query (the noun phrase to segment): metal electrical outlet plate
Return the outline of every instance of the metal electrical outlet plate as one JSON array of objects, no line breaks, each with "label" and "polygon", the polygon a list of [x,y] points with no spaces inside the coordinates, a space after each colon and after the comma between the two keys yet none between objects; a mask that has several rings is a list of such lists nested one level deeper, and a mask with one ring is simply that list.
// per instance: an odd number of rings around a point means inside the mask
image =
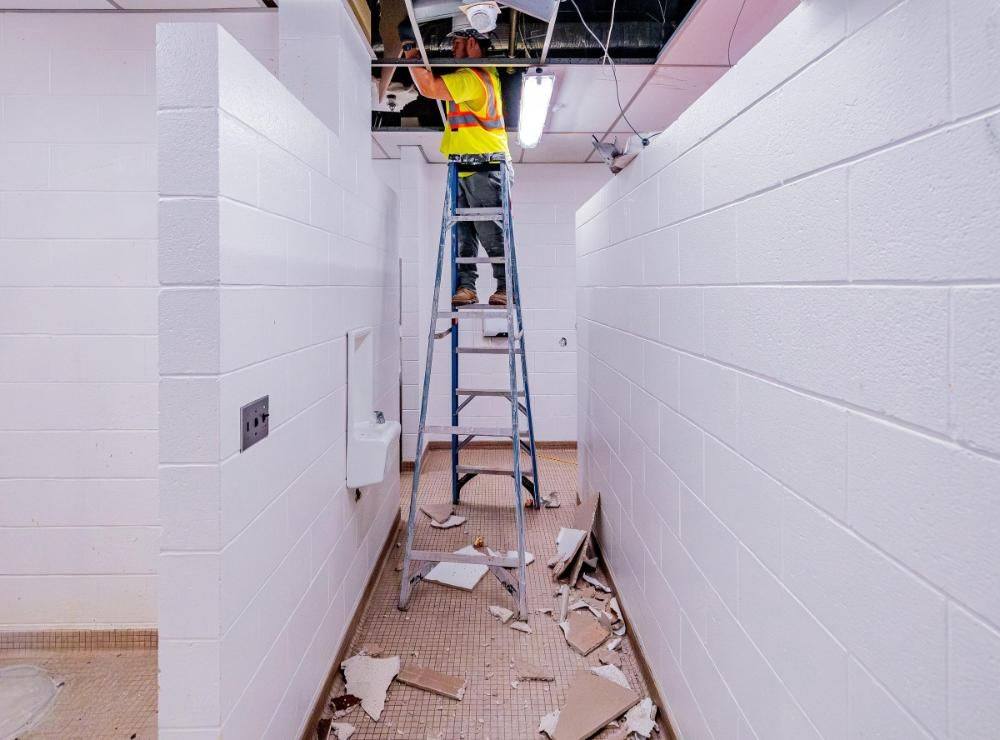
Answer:
[{"label": "metal electrical outlet plate", "polygon": [[265,396],[241,407],[240,411],[241,433],[241,442],[240,451],[242,452],[268,436],[269,426],[269,396]]}]

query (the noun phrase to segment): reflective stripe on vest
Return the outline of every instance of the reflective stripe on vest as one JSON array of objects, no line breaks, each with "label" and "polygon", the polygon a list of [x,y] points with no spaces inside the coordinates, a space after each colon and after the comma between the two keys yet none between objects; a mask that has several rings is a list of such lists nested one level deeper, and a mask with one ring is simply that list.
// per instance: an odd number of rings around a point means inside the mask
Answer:
[{"label": "reflective stripe on vest", "polygon": [[497,90],[490,75],[484,70],[477,68],[470,68],[480,79],[483,83],[487,94],[486,104],[487,116],[482,118],[463,106],[452,101],[448,101],[448,120],[449,126],[453,131],[464,127],[479,126],[487,130],[502,130],[506,127],[503,116],[497,114]]}]

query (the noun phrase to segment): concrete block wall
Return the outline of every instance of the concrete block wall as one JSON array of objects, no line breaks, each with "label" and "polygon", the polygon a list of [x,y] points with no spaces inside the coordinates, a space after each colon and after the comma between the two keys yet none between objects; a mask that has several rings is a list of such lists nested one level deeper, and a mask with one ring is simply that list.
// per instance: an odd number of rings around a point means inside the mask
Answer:
[{"label": "concrete block wall", "polygon": [[[160,25],[158,41],[160,237],[160,467],[163,540],[160,558],[160,737],[295,737],[301,734],[386,538],[398,516],[398,448],[391,451],[385,484],[365,489],[359,500],[346,487],[346,332],[365,325],[375,327],[376,354],[375,403],[391,418],[398,418],[399,392],[398,272],[394,193],[374,177],[367,149],[357,147],[362,119],[352,115],[335,134],[227,32],[206,23]],[[239,452],[239,407],[265,394],[270,396],[270,435],[246,451]],[[342,11],[337,43],[363,72],[368,58]],[[344,78],[367,91],[367,74]]]},{"label": "concrete block wall", "polygon": [[[567,441],[576,440],[576,317],[574,223],[576,209],[611,177],[604,165],[544,164],[517,164],[512,200],[529,358],[529,372],[537,439]],[[447,167],[428,163],[418,147],[401,147],[401,159],[391,166],[381,161],[382,176],[391,182],[398,178],[402,224],[401,245],[403,291],[402,323],[403,389],[403,459],[412,461],[415,455],[428,327]],[[450,424],[450,365],[448,340],[440,340],[435,348],[429,424]],[[502,388],[509,384],[505,361],[496,357],[468,355],[461,360],[462,383],[471,387]],[[481,398],[463,416],[463,423],[485,426],[510,426],[510,406],[505,400]],[[462,345],[504,344],[506,339],[484,339],[480,322],[464,322]],[[478,294],[483,303],[496,288],[489,264],[479,265]],[[442,307],[446,309],[450,300],[450,274],[446,269],[442,285]]]},{"label": "concrete block wall", "polygon": [[[0,594],[0,628],[147,627],[157,623],[158,496],[157,491],[157,176],[154,48],[156,22],[207,17],[188,14],[48,13],[0,13],[0,408]],[[273,70],[277,59],[277,19],[274,13],[227,13],[214,16]]]},{"label": "concrete block wall", "polygon": [[578,373],[582,491],[602,493],[601,542],[679,734],[687,739],[993,738],[1000,726],[1000,540],[993,529],[1000,518],[1000,252],[995,247],[1000,221],[1000,11],[991,0],[910,0],[873,3],[806,0],[577,215]]}]

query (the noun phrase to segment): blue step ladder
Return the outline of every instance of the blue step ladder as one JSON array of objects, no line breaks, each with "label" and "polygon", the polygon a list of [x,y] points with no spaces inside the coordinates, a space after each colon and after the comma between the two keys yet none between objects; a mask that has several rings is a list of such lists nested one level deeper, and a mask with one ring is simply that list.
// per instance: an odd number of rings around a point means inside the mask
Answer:
[{"label": "blue step ladder", "polygon": [[[518,619],[527,619],[524,506],[522,487],[531,495],[536,512],[541,506],[525,343],[510,203],[510,165],[505,154],[454,155],[449,158],[446,192],[437,260],[431,319],[428,337],[415,462],[402,575],[399,609],[407,609],[413,588],[439,563],[485,564],[513,598]],[[461,489],[478,475],[510,476],[513,481],[517,543],[517,558],[484,554],[466,555],[443,551],[413,549],[425,434],[451,436],[452,504],[459,505]],[[457,289],[459,263],[504,263],[508,298],[506,306],[473,304],[440,311],[441,286],[446,244],[450,239],[451,293]],[[451,424],[445,427],[426,424],[435,339],[451,338]],[[459,384],[459,357],[463,354],[508,355],[509,387],[494,389],[462,388]],[[491,220],[501,226],[504,250],[503,257],[457,257],[459,223]],[[498,171],[501,176],[501,203],[494,208],[457,208],[459,173]],[[477,437],[510,438],[513,462],[511,468],[462,465],[459,452]],[[504,317],[507,322],[507,347],[462,347],[459,343],[459,322],[463,320]],[[511,405],[511,427],[461,426],[459,416],[477,397],[505,397]],[[531,471],[522,470],[521,451],[530,454]],[[449,319],[450,326],[438,332],[438,320]],[[518,387],[518,356],[522,388]],[[522,431],[522,414],[528,430]],[[508,569],[517,569],[515,578]]]}]

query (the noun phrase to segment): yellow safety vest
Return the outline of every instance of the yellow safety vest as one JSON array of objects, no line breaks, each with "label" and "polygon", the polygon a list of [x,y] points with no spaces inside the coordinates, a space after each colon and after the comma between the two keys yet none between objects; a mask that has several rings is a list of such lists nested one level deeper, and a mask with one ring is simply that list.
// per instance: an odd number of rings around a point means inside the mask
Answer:
[{"label": "yellow safety vest", "polygon": [[[444,155],[463,154],[509,153],[508,140],[505,128],[499,78],[494,68],[465,68],[457,72],[444,75],[443,80],[455,99],[447,102],[448,125],[443,135],[440,150]],[[481,107],[473,108],[468,97],[470,82],[469,73],[474,74],[487,93]]]}]

